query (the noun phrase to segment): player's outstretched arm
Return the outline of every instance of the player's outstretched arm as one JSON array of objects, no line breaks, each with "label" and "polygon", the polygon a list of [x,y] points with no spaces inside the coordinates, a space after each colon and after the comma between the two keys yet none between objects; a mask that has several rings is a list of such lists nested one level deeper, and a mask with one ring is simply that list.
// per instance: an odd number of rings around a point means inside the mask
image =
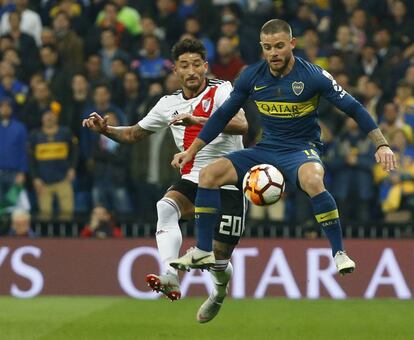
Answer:
[{"label": "player's outstretched arm", "polygon": [[[243,110],[240,110],[230,121],[224,128],[223,133],[231,135],[244,135],[248,130],[248,124]],[[194,116],[190,113],[183,113],[174,117],[169,123],[169,125],[178,125],[187,126],[196,125],[200,125],[204,126],[208,120],[206,117]]]},{"label": "player's outstretched arm", "polygon": [[171,163],[172,166],[176,168],[181,168],[185,166],[188,162],[192,160],[195,156],[206,144],[204,141],[199,138],[195,138],[193,142],[189,148],[185,151],[175,154]]},{"label": "player's outstretched arm", "polygon": [[368,133],[368,135],[377,148],[375,155],[376,162],[381,164],[382,168],[386,171],[396,170],[397,166],[397,162],[395,156],[393,152],[390,148],[386,139],[383,135],[379,128],[376,128]]},{"label": "player's outstretched arm", "polygon": [[131,126],[122,126],[116,127],[108,125],[107,121],[107,117],[102,117],[97,113],[93,111],[88,118],[83,120],[82,126],[90,129],[95,132],[102,134],[112,139],[117,142],[122,143],[131,143],[138,142],[142,140],[154,132],[147,130],[141,128],[138,124]]}]

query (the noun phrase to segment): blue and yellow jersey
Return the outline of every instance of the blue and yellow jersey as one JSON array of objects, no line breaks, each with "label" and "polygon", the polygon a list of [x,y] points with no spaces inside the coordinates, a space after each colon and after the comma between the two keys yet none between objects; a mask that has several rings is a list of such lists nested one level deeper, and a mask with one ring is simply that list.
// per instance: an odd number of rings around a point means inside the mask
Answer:
[{"label": "blue and yellow jersey", "polygon": [[356,119],[363,131],[368,132],[377,127],[375,123],[360,103],[345,91],[333,78],[327,71],[296,56],[295,63],[290,73],[282,77],[276,77],[272,75],[265,60],[260,61],[246,68],[235,83],[234,88],[227,101],[223,104],[218,112],[209,121],[200,133],[198,137],[207,143],[213,138],[217,130],[223,128],[239,109],[248,97],[254,101],[261,115],[261,124],[263,131],[263,136],[258,145],[273,148],[300,149],[304,147],[321,145],[320,136],[320,128],[317,121],[320,96],[324,97],[337,107]]},{"label": "blue and yellow jersey", "polygon": [[38,177],[48,184],[58,182],[65,178],[69,169],[76,167],[77,155],[77,140],[66,127],[61,127],[55,135],[47,135],[40,129],[33,132],[30,140],[31,160],[30,164],[31,172],[33,177]]}]

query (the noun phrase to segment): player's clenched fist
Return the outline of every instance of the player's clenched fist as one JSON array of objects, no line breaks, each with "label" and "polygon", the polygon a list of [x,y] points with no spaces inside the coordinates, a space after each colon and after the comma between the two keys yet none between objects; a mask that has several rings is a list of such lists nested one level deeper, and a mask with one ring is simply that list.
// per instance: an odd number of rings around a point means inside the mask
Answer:
[{"label": "player's clenched fist", "polygon": [[90,114],[88,118],[83,120],[82,125],[84,127],[90,128],[92,130],[98,133],[104,133],[108,126],[107,119],[109,118],[107,117],[102,118],[98,113],[94,112]]},{"label": "player's clenched fist", "polygon": [[186,151],[182,152],[175,154],[171,163],[172,166],[176,168],[181,168],[185,166],[188,162],[192,160],[193,156]]}]

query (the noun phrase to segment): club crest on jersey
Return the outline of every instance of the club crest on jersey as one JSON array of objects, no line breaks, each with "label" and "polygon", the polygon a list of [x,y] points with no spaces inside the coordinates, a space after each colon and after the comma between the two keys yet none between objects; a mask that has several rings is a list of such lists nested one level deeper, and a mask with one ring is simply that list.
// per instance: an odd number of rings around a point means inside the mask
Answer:
[{"label": "club crest on jersey", "polygon": [[304,83],[302,82],[296,82],[296,81],[292,83],[292,89],[294,93],[298,96],[303,92],[304,88]]},{"label": "club crest on jersey", "polygon": [[211,98],[207,98],[207,99],[202,100],[201,105],[202,103],[202,108],[204,112],[208,112],[211,104]]}]

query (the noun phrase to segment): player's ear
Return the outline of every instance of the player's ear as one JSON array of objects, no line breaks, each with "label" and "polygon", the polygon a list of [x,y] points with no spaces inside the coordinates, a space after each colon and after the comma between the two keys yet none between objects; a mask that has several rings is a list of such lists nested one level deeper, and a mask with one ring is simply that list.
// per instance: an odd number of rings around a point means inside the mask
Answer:
[{"label": "player's ear", "polygon": [[173,64],[172,67],[172,69],[175,75],[176,74],[177,76],[177,68],[176,64]]},{"label": "player's ear", "polygon": [[296,42],[297,42],[295,37],[292,37],[292,39],[290,41],[291,48],[294,49],[296,46]]},{"label": "player's ear", "polygon": [[204,74],[206,74],[208,72],[209,66],[208,62],[206,61],[205,60],[204,66],[205,70]]}]

